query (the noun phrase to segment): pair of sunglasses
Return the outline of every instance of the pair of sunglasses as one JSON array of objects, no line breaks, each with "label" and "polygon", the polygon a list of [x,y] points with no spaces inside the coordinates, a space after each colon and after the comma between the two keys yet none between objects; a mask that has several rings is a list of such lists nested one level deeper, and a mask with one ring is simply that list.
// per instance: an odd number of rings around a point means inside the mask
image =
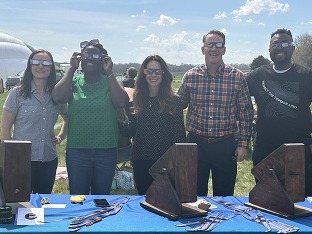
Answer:
[{"label": "pair of sunglasses", "polygon": [[42,60],[30,59],[30,64],[33,65],[40,66],[38,65],[47,66],[52,66],[52,61],[46,60]]},{"label": "pair of sunglasses", "polygon": [[164,73],[162,69],[157,69],[147,68],[149,69],[144,69],[144,74],[147,75],[154,75],[152,74],[158,75],[162,75]]},{"label": "pair of sunglasses", "polygon": [[225,44],[222,42],[204,42],[204,43],[207,47],[212,48],[215,46],[217,48],[224,48]]},{"label": "pair of sunglasses", "polygon": [[82,53],[84,57],[84,59],[89,59],[98,60],[103,58],[103,55],[96,52],[90,51],[83,51]]},{"label": "pair of sunglasses", "polygon": [[296,45],[295,44],[294,42],[274,42],[276,43],[272,43],[271,46],[273,49],[289,48]]},{"label": "pair of sunglasses", "polygon": [[97,39],[93,39],[89,41],[84,41],[80,43],[80,45],[81,51],[83,49],[88,45],[92,45],[99,44],[99,40]]}]

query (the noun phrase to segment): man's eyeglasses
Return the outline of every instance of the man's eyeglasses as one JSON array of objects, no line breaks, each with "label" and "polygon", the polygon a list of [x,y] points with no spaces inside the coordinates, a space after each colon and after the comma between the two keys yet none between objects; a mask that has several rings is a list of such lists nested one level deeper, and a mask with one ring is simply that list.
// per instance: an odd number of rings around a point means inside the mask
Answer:
[{"label": "man's eyeglasses", "polygon": [[225,44],[222,42],[204,42],[204,45],[210,48],[213,48],[215,46],[217,48],[224,48]]},{"label": "man's eyeglasses", "polygon": [[30,64],[33,65],[39,66],[40,64],[44,66],[52,66],[52,61],[44,60],[42,60],[30,59]]},{"label": "man's eyeglasses", "polygon": [[147,68],[149,69],[144,69],[144,74],[147,75],[153,75],[153,74],[157,75],[161,75],[165,72],[162,71],[162,69],[157,69]]},{"label": "man's eyeglasses", "polygon": [[81,50],[85,48],[88,44],[91,45],[99,44],[99,40],[97,39],[93,39],[89,41],[84,41],[80,43],[80,46]]},{"label": "man's eyeglasses", "polygon": [[96,52],[90,51],[83,51],[83,53],[82,53],[84,57],[84,59],[92,59],[97,60],[102,58],[102,55]]},{"label": "man's eyeglasses", "polygon": [[275,42],[270,45],[272,47],[270,48],[276,49],[287,48],[291,48],[289,47],[295,46],[294,42]]}]

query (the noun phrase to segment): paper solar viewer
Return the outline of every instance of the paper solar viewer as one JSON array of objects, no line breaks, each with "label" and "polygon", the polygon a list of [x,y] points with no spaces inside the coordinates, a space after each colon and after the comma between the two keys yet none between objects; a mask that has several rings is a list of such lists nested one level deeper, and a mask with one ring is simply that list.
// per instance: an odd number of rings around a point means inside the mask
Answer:
[{"label": "paper solar viewer", "polygon": [[193,143],[174,143],[166,152],[150,169],[149,172],[155,180],[153,182],[146,192],[146,201],[141,203],[141,205],[148,210],[167,217],[173,220],[186,217],[205,216],[208,212],[184,203],[195,202],[197,199],[197,144]]},{"label": "paper solar viewer", "polygon": [[303,144],[299,143],[293,143],[289,144],[284,144],[271,153],[251,170],[251,173],[259,180],[249,194],[249,202],[245,204],[285,218],[292,218],[312,215],[312,210],[304,207],[293,204],[296,202],[300,202],[305,200],[305,148]]},{"label": "paper solar viewer", "polygon": [[[8,202],[17,207],[20,206],[16,202],[27,202],[30,200],[31,188],[31,141],[26,141],[4,140],[1,145],[0,154],[0,208],[0,223],[3,222],[3,223],[10,222],[10,216],[12,213],[12,207],[7,205]],[[15,213],[14,209],[13,213]]]}]

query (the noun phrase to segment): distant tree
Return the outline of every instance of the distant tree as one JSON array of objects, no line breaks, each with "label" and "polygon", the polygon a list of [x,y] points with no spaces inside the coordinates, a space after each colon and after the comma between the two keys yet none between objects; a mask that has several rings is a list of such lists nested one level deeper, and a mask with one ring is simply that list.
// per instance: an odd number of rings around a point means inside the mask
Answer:
[{"label": "distant tree", "polygon": [[250,70],[250,64],[232,64],[230,65],[244,72],[246,72]]},{"label": "distant tree", "polygon": [[295,38],[295,44],[296,48],[293,54],[292,60],[294,62],[307,67],[312,68],[312,35],[306,33],[301,35],[300,35]]},{"label": "distant tree", "polygon": [[271,61],[269,59],[265,58],[261,55],[257,57],[252,61],[252,62],[250,66],[250,69],[253,70],[263,65],[269,64]]}]

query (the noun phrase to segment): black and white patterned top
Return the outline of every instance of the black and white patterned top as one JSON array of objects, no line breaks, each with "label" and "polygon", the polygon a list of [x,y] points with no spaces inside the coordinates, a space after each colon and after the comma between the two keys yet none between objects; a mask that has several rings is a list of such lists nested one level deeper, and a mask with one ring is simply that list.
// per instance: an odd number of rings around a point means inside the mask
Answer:
[{"label": "black and white patterned top", "polygon": [[175,100],[177,103],[177,109],[176,114],[172,115],[163,112],[159,114],[159,105],[156,97],[150,97],[148,103],[144,108],[140,114],[136,118],[136,133],[134,137],[133,152],[132,160],[156,160],[160,158],[174,143],[182,142],[186,142],[185,127],[184,128],[183,110],[180,98],[177,96],[175,96]]}]

